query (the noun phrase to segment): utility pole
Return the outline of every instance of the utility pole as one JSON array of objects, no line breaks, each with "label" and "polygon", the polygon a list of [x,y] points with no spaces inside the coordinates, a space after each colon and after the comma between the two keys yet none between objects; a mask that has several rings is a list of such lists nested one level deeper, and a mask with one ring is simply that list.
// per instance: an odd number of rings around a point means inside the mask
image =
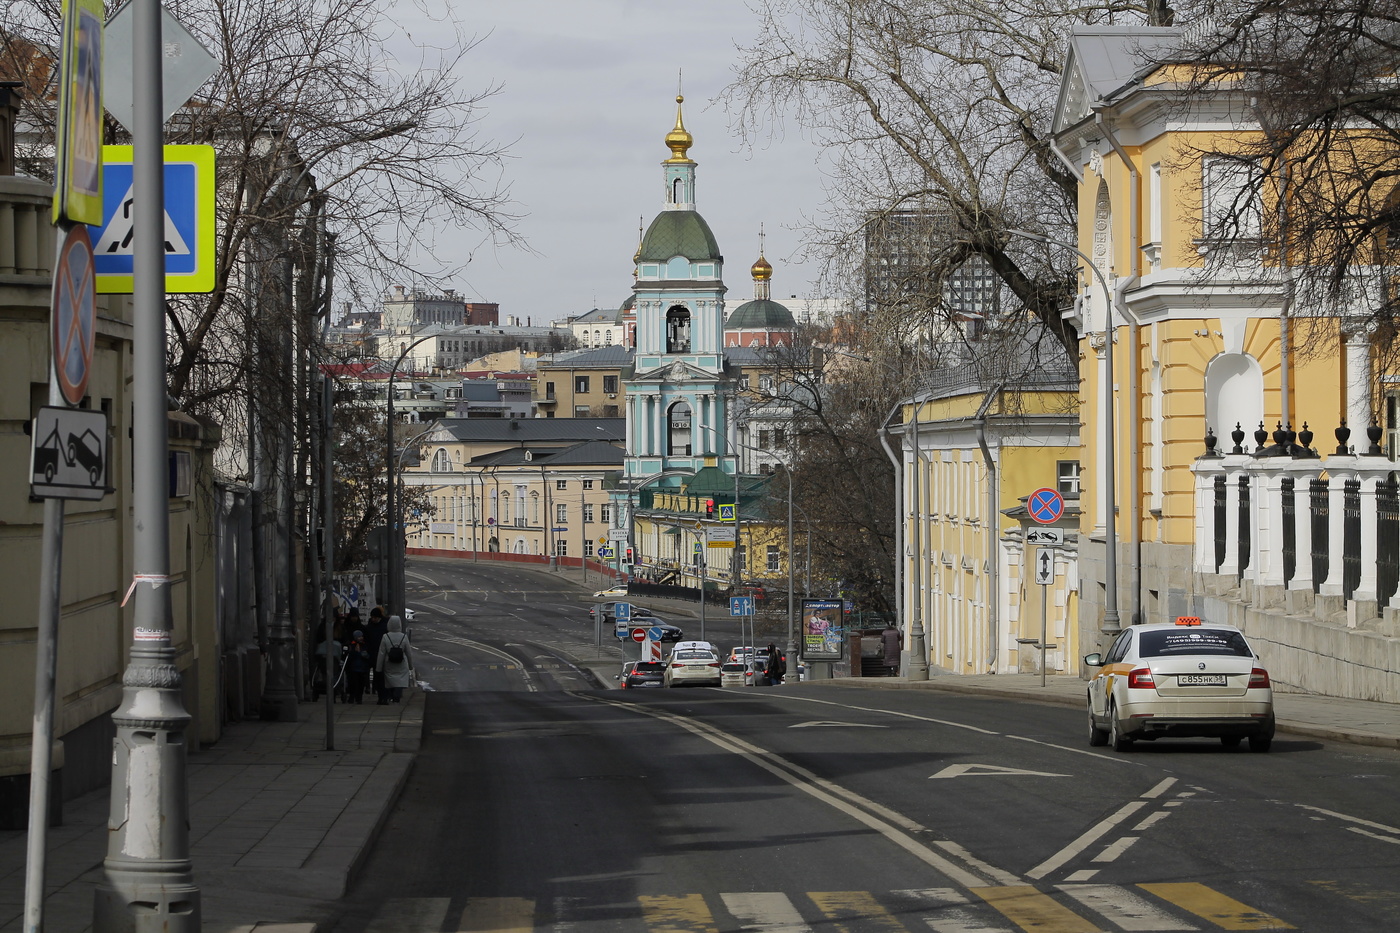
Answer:
[{"label": "utility pole", "polygon": [[133,216],[134,240],[132,465],[133,575],[127,598],[134,600],[134,629],[120,706],[115,712],[108,844],[103,880],[95,891],[94,930],[98,933],[200,933],[201,900],[189,856],[186,728],[190,719],[181,702],[181,675],[175,663],[169,566],[167,403],[164,288],[165,266],[161,5],[158,0],[133,0],[133,192],[139,206]]}]

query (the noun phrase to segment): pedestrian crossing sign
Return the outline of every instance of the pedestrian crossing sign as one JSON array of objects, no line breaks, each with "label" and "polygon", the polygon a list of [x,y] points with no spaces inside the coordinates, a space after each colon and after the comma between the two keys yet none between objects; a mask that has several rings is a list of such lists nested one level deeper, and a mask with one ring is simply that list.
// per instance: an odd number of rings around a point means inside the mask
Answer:
[{"label": "pedestrian crossing sign", "polygon": [[[168,145],[164,147],[164,219],[166,270],[165,293],[206,293],[213,290],[215,277],[215,157],[212,145]],[[133,290],[133,216],[141,206],[133,186],[133,149],[129,146],[103,146],[103,221],[93,234],[96,292],[106,294],[130,294]]]},{"label": "pedestrian crossing sign", "polygon": [[735,510],[736,508],[734,504],[724,504],[722,503],[718,505],[718,517],[720,522],[735,522]]}]

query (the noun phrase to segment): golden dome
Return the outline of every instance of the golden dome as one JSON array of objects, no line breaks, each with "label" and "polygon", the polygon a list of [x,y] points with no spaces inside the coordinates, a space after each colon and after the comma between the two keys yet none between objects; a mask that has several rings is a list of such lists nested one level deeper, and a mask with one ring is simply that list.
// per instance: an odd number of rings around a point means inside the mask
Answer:
[{"label": "golden dome", "polygon": [[760,256],[751,268],[751,272],[752,276],[755,281],[765,281],[771,279],[773,271],[772,267],[761,253]]},{"label": "golden dome", "polygon": [[683,96],[679,95],[676,98],[677,106],[677,116],[675,125],[665,138],[665,143],[672,153],[671,159],[665,160],[670,163],[691,163],[686,153],[693,144],[693,138],[683,125],[682,112]]}]

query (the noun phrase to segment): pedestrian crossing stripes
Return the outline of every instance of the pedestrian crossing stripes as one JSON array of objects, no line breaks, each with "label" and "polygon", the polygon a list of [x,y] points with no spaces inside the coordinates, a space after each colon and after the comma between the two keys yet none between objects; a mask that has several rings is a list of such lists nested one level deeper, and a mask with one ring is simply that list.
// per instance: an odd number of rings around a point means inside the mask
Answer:
[{"label": "pedestrian crossing stripes", "polygon": [[859,933],[1128,933],[1233,930],[1293,930],[1293,925],[1200,883],[1148,883],[1125,886],[1097,883],[1056,885],[1048,889],[1027,885],[910,889],[884,892],[834,891],[789,894],[777,892],[735,892],[708,896],[700,894],[640,895],[632,902],[601,905],[570,897],[539,901],[521,897],[393,898],[384,902],[363,933],[534,933],[538,930],[585,929],[601,910],[611,919],[610,928],[658,933],[713,933],[736,929],[758,933],[810,933],[831,930]]}]

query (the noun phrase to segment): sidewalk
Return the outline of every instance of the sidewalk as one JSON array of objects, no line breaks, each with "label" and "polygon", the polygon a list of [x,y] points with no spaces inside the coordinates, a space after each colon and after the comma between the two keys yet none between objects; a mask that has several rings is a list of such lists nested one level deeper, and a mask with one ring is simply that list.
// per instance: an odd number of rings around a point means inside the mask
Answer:
[{"label": "sidewalk", "polygon": [[[218,744],[190,756],[188,767],[191,859],[200,892],[204,933],[310,933],[328,912],[324,903],[338,899],[361,865],[404,785],[421,741],[423,694],[413,689],[399,705],[335,705],[334,751],[326,751],[325,703],[299,703],[297,723],[249,721],[229,724]],[[103,789],[64,804],[64,826],[49,830],[45,929],[75,933],[91,929],[94,887],[100,883],[107,842],[108,789]],[[22,930],[26,833],[0,831],[0,933]]]},{"label": "sidewalk", "polygon": [[[1285,692],[1276,686],[1274,691],[1277,732],[1350,743],[1400,749],[1400,705]],[[1039,674],[957,675],[932,673],[926,682],[910,682],[901,677],[849,678],[822,682],[833,686],[891,689],[914,689],[1035,701],[1085,709],[1086,683],[1076,677],[1050,676],[1044,688]]]}]

